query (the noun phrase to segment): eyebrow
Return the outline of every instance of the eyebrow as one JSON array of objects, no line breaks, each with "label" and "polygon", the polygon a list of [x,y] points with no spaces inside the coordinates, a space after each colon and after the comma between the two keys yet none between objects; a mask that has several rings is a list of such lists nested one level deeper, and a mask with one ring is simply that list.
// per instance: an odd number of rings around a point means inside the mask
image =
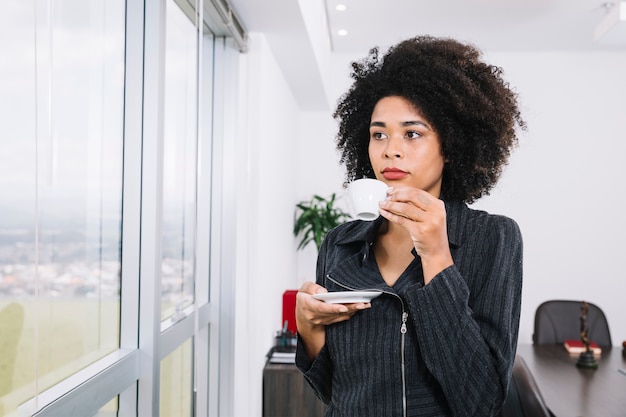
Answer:
[{"label": "eyebrow", "polygon": [[[406,121],[401,123],[402,127],[418,125],[418,126],[422,126],[430,130],[431,128],[426,123],[419,121]],[[370,123],[370,127],[386,127],[386,123],[382,122],[375,121]]]}]

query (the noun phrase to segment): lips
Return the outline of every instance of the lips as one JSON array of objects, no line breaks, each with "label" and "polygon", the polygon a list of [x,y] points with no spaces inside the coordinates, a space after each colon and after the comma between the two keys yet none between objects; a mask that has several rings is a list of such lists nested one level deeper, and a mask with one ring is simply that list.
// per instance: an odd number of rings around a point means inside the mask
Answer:
[{"label": "lips", "polygon": [[398,180],[403,178],[407,176],[409,174],[408,173],[400,169],[391,167],[392,168],[387,168],[383,169],[382,173],[385,179],[392,180]]}]

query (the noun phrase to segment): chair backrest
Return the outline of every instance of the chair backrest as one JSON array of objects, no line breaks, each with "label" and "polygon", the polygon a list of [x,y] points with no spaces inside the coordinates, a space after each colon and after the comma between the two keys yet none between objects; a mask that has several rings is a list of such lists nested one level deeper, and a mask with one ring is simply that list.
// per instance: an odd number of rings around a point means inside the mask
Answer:
[{"label": "chair backrest", "polygon": [[549,417],[553,416],[544,400],[535,380],[522,357],[518,355],[516,355],[508,392],[503,408],[500,413],[499,417]]},{"label": "chair backrest", "polygon": [[[582,301],[568,300],[550,300],[542,303],[537,309],[535,315],[533,338],[533,344],[560,344],[569,339],[579,340],[581,335],[581,330],[580,317]],[[588,302],[589,309],[587,315],[587,335],[589,340],[594,342],[603,347],[608,347],[612,346],[611,336],[606,317],[602,310],[595,304]]]}]

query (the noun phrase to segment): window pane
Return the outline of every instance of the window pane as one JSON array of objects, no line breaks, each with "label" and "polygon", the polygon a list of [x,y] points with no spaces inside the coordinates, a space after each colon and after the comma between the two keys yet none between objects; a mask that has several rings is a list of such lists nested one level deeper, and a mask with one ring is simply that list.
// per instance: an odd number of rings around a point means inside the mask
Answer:
[{"label": "window pane", "polygon": [[94,417],[117,417],[118,413],[119,402],[119,398],[117,395],[116,397],[103,406],[97,413]]},{"label": "window pane", "polygon": [[194,24],[172,0],[167,3],[166,57],[165,88],[163,208],[162,311],[162,320],[166,319],[194,302],[195,201],[196,201],[197,115],[197,35]]},{"label": "window pane", "polygon": [[160,394],[160,415],[165,417],[174,416],[184,417],[185,416],[191,416],[192,408],[193,376],[192,372],[193,366],[193,358],[192,339],[188,339],[169,355],[161,361]]},{"label": "window pane", "polygon": [[3,6],[0,15],[0,60],[0,110],[3,133],[0,137],[0,195],[13,196],[0,202],[0,340],[11,340],[10,344],[0,343],[0,355],[7,367],[0,366],[0,396],[7,394],[2,400],[0,414],[13,411],[17,405],[119,347],[119,296],[121,225],[124,45],[125,1],[121,0],[57,0],[50,2],[11,2]]}]

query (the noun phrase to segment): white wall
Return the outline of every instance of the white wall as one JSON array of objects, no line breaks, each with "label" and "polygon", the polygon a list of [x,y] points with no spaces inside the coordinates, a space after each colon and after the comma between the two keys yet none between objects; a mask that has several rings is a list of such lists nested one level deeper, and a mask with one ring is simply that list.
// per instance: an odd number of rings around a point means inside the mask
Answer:
[{"label": "white wall", "polygon": [[[342,185],[344,180],[344,171],[338,163],[339,155],[335,148],[334,138],[336,133],[336,126],[330,112],[304,112],[301,116],[302,127],[298,143],[298,166],[297,191],[296,195],[299,201],[309,200],[315,194],[328,198],[333,192],[337,194],[337,202],[344,210],[349,211]],[[305,281],[315,281],[315,270],[317,254],[315,244],[311,243],[296,254],[298,283],[297,288]]]},{"label": "white wall", "polygon": [[623,120],[626,110],[626,52],[569,53],[554,52],[550,53],[491,54],[492,61],[505,69],[507,77],[519,92],[528,127],[497,189],[476,206],[511,216],[520,224],[525,242],[523,305],[520,341],[531,342],[535,308],[544,300],[559,298],[591,301],[601,306],[608,318],[614,344],[619,346],[626,337],[626,305],[623,300],[626,284],[621,266],[626,248],[626,241],[621,237],[626,231],[626,219],[623,214],[626,203],[626,127]]},{"label": "white wall", "polygon": [[249,39],[249,52],[242,56],[240,124],[248,145],[239,150],[240,160],[238,160],[240,176],[237,180],[238,212],[237,258],[235,356],[235,386],[237,390],[234,407],[234,415],[243,417],[260,416],[262,407],[262,370],[265,363],[265,356],[273,344],[273,333],[281,328],[282,314],[282,295],[285,289],[296,286],[295,250],[292,228],[293,208],[296,200],[297,138],[300,130],[298,106],[263,35],[252,33]]}]

